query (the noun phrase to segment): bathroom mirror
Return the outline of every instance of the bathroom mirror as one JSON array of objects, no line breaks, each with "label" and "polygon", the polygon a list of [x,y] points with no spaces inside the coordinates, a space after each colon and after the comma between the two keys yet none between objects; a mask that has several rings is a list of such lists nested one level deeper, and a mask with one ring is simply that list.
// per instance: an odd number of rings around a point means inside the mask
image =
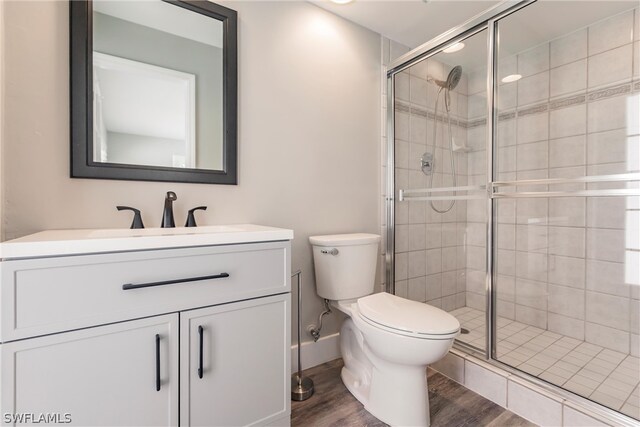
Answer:
[{"label": "bathroom mirror", "polygon": [[71,177],[91,178],[229,184],[237,184],[237,15],[235,11],[208,1],[145,0],[70,1],[71,97]]}]

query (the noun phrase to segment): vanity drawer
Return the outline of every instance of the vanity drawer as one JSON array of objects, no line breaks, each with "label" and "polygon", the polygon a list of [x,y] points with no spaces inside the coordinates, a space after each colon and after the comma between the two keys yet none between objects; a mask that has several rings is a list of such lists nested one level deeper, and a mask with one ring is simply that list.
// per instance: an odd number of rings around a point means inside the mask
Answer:
[{"label": "vanity drawer", "polygon": [[290,291],[289,241],[279,242],[142,251],[8,261],[0,263],[2,282],[0,306],[1,338],[2,342],[97,325],[275,294]]}]

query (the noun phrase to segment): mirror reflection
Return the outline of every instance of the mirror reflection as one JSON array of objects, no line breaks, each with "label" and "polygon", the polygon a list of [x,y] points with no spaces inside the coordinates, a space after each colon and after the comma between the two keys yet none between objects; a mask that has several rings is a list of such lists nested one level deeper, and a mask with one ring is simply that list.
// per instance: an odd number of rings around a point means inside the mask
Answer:
[{"label": "mirror reflection", "polygon": [[223,170],[223,26],[222,22],[163,1],[103,1],[93,2],[93,109],[94,113],[93,158],[94,162],[162,167],[219,170]]}]

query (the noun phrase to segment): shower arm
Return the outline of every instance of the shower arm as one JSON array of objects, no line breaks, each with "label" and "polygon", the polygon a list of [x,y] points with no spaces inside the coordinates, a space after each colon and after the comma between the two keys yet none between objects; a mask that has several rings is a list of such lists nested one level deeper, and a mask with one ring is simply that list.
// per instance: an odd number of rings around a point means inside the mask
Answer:
[{"label": "shower arm", "polygon": [[427,82],[433,83],[440,87],[442,89],[446,86],[446,82],[441,80],[435,79],[435,78],[431,76],[427,76]]}]

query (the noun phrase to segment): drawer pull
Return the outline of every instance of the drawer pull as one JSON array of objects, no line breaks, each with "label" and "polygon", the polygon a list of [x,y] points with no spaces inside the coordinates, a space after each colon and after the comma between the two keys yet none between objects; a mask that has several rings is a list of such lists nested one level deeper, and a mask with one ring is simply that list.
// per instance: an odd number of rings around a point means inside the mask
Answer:
[{"label": "drawer pull", "polygon": [[202,326],[198,326],[199,342],[199,359],[198,376],[201,380],[203,377],[203,328]]},{"label": "drawer pull", "polygon": [[156,391],[160,391],[161,389],[161,380],[160,375],[161,377],[160,368],[160,335],[156,334],[155,338],[156,356]]},{"label": "drawer pull", "polygon": [[180,279],[164,281],[156,282],[152,282],[140,284],[126,284],[122,285],[122,289],[125,290],[137,289],[151,287],[191,282],[223,278],[229,277],[229,273],[220,273],[222,274],[189,278]]}]

